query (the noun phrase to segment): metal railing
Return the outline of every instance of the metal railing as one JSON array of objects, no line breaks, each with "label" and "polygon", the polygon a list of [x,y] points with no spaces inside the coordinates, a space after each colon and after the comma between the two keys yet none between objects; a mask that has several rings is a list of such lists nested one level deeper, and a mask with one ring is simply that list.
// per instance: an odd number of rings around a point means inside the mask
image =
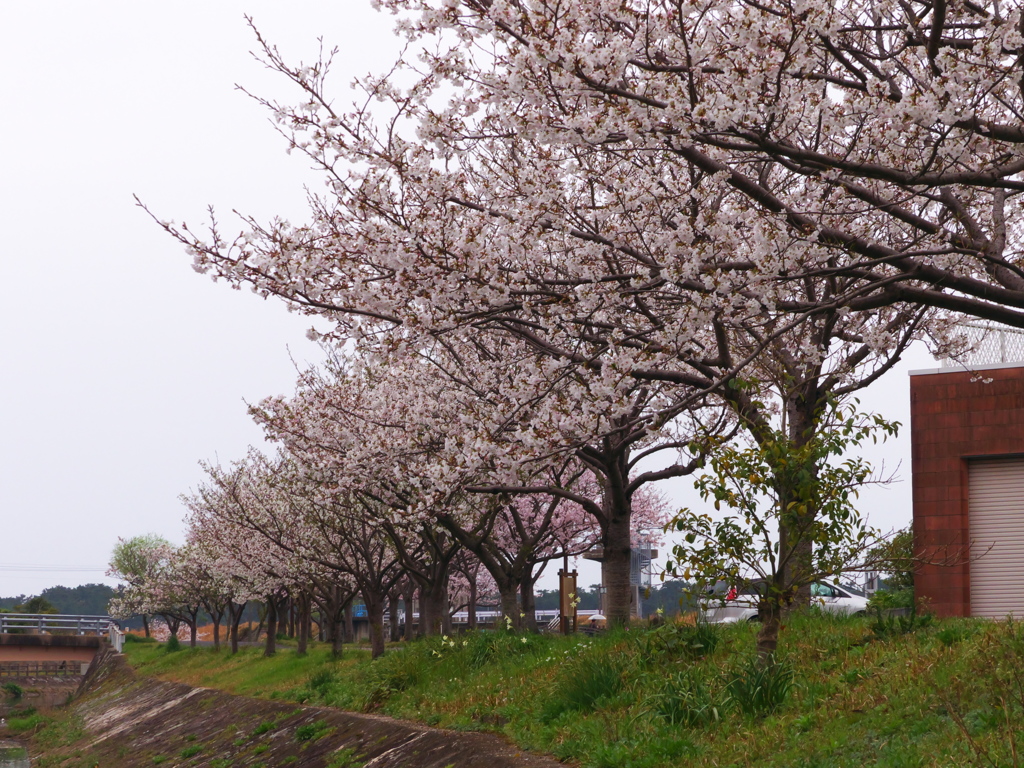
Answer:
[{"label": "metal railing", "polygon": [[0,662],[0,678],[13,678],[18,679],[42,677],[78,677],[85,674],[90,662],[77,660],[69,660],[66,661]]},{"label": "metal railing", "polygon": [[83,615],[39,614],[18,614],[0,613],[0,634],[51,633],[84,635],[88,634],[107,635],[113,620],[108,616]]},{"label": "metal railing", "polygon": [[941,367],[952,369],[969,369],[973,366],[1002,365],[1024,362],[1024,330],[990,323],[974,321],[959,322],[959,330],[966,348],[954,358],[946,358],[941,361]]},{"label": "metal railing", "polygon": [[[503,615],[501,611],[489,609],[477,609],[476,618],[479,623],[484,624],[492,623],[500,619]],[[541,609],[535,611],[537,622],[544,623],[559,615],[558,609]],[[452,614],[452,624],[457,627],[468,623],[468,611],[464,610]],[[399,624],[405,623],[405,611],[399,611]],[[418,622],[420,616],[419,612],[413,612],[413,621]],[[385,625],[389,625],[389,617],[385,616]]]},{"label": "metal railing", "polygon": [[111,646],[117,653],[122,653],[124,644],[125,632],[121,631],[115,623],[111,622],[108,626],[108,639]]}]

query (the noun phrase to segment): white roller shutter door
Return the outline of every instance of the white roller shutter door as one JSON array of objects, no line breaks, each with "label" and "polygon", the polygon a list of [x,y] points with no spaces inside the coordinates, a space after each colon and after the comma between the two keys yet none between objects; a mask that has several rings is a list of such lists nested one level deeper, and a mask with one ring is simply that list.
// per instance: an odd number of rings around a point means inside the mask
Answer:
[{"label": "white roller shutter door", "polygon": [[1024,618],[1024,458],[978,460],[969,462],[969,528],[971,540],[970,583],[971,589],[971,615],[1001,619],[1011,614],[1018,619]]}]

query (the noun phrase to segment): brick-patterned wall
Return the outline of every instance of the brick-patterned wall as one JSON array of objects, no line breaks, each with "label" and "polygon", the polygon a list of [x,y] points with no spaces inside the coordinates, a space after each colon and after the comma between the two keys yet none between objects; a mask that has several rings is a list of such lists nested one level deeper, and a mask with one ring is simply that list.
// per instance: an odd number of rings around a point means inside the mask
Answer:
[{"label": "brick-patterned wall", "polygon": [[928,598],[932,609],[939,615],[970,615],[970,566],[963,555],[969,542],[968,519],[968,482],[967,459],[1024,454],[1024,366],[982,370],[978,372],[920,373],[911,376],[911,424],[913,511],[915,542],[934,560],[955,558],[955,564],[925,564],[914,577],[917,596]]}]

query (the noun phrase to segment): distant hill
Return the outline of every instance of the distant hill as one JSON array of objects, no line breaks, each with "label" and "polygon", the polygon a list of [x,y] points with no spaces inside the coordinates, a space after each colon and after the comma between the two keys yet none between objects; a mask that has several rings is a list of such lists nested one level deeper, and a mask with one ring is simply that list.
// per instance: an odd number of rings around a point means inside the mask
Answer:
[{"label": "distant hill", "polygon": [[[62,586],[49,587],[38,594],[55,607],[62,614],[106,615],[108,602],[115,594],[114,588],[103,584],[87,584],[71,588]],[[32,595],[19,595],[19,596],[0,598],[0,609],[11,610],[17,605],[24,604]]]}]

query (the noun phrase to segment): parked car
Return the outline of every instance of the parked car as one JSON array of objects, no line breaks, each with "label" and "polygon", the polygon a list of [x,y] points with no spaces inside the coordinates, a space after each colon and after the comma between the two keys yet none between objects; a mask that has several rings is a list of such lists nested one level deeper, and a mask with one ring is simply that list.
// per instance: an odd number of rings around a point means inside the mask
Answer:
[{"label": "parked car", "polygon": [[[735,585],[720,582],[707,592],[700,602],[702,617],[710,623],[729,623],[759,620],[758,603],[765,587],[763,579]],[[811,604],[830,613],[849,615],[865,614],[867,609],[867,598],[857,589],[849,586],[815,582],[811,587]]]}]

